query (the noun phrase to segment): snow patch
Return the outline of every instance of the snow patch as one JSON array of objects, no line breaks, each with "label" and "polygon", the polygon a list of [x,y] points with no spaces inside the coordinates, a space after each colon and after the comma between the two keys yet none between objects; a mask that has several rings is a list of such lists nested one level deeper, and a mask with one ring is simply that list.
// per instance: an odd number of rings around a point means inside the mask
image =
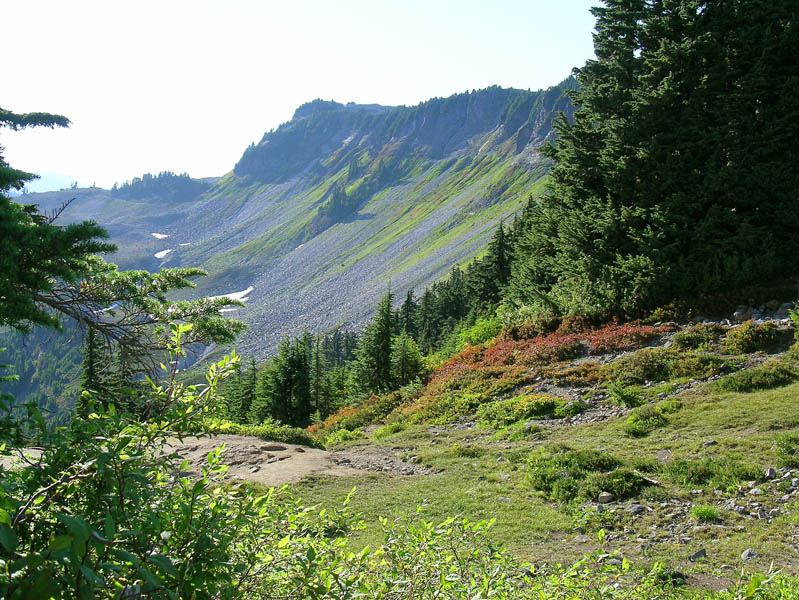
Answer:
[{"label": "snow patch", "polygon": [[190,243],[180,243],[179,245],[180,247],[184,247],[192,244]]},{"label": "snow patch", "polygon": [[169,248],[171,249],[166,249],[156,253],[154,255],[155,258],[160,259],[164,258],[167,255],[173,251],[173,249]]},{"label": "snow patch", "polygon": [[156,233],[151,233],[151,237],[152,236],[155,238],[160,240],[168,238],[169,236],[168,234]]},{"label": "snow patch", "polygon": [[233,300],[238,300],[243,302],[247,302],[249,294],[255,289],[251,286],[246,289],[246,290],[210,297],[211,300],[221,298],[229,298]]}]

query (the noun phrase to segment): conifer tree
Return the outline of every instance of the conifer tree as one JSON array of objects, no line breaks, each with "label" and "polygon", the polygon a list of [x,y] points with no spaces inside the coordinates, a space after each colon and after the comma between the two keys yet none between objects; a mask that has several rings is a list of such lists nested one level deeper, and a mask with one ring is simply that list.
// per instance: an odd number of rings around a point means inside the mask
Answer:
[{"label": "conifer tree", "polygon": [[370,393],[389,390],[392,385],[391,363],[393,324],[393,313],[392,309],[393,295],[390,287],[378,305],[374,319],[367,327],[361,339],[360,344],[356,352],[356,361],[353,367],[354,382],[355,386],[363,391]]},{"label": "conifer tree", "polygon": [[421,372],[422,368],[422,357],[417,345],[405,331],[395,338],[392,344],[392,354],[391,358],[392,368],[392,378],[395,386],[403,386],[417,378]]}]

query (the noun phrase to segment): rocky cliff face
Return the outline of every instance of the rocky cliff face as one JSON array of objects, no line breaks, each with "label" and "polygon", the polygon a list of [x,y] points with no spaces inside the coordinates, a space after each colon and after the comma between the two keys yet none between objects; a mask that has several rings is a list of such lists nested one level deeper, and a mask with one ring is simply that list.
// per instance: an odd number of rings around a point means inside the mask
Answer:
[{"label": "rocky cliff face", "polygon": [[247,307],[230,314],[250,323],[241,343],[243,350],[264,358],[285,334],[297,334],[304,328],[320,332],[342,324],[360,325],[368,316],[390,281],[398,295],[413,287],[419,290],[446,274],[454,263],[464,263],[481,251],[497,223],[510,217],[528,196],[541,191],[548,164],[537,149],[553,137],[552,121],[561,110],[570,117],[572,108],[564,93],[575,85],[571,79],[538,93],[497,87],[430,100],[414,107],[344,104],[315,100],[298,108],[292,120],[265,134],[260,142],[246,150],[232,172],[217,180],[206,180],[194,196],[166,202],[153,187],[143,196],[129,197],[117,191],[90,189],[28,196],[46,210],[70,197],[76,197],[66,217],[73,220],[92,218],[106,226],[121,250],[114,259],[124,267],[203,266],[210,273],[196,293],[214,295],[247,291]]}]

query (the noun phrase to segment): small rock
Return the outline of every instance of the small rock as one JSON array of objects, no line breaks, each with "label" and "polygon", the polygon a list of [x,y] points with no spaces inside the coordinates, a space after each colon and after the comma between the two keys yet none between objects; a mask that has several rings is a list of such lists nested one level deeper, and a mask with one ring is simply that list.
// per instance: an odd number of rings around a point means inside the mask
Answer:
[{"label": "small rock", "polygon": [[763,493],[762,489],[758,488],[754,488],[749,491],[750,496],[751,495],[762,495]]},{"label": "small rock", "polygon": [[780,516],[781,512],[779,508],[775,508],[769,511],[769,516],[773,518]]},{"label": "small rock", "polygon": [[574,538],[576,542],[581,543],[587,543],[591,541],[590,537],[586,535],[578,535]]},{"label": "small rock", "polygon": [[609,492],[601,492],[598,498],[598,502],[601,504],[607,504],[613,501],[615,498],[613,494]]},{"label": "small rock", "polygon": [[741,555],[741,560],[745,562],[752,560],[758,556],[757,552],[754,550],[749,548],[744,551]]},{"label": "small rock", "polygon": [[692,562],[694,562],[701,559],[706,558],[707,554],[706,550],[704,549],[700,549],[692,555],[689,559]]},{"label": "small rock", "polygon": [[708,440],[701,445],[706,448],[714,446],[718,444],[718,442],[714,440]]},{"label": "small rock", "polygon": [[286,447],[282,445],[276,444],[265,444],[258,447],[262,451],[281,451],[286,450]]},{"label": "small rock", "polygon": [[304,453],[305,451],[305,449],[299,446],[295,448],[295,452],[300,453]]},{"label": "small rock", "polygon": [[646,512],[646,508],[639,504],[634,504],[624,509],[629,513],[633,515],[638,515]]},{"label": "small rock", "polygon": [[500,479],[504,480],[505,481],[510,480],[511,476],[509,474],[505,473],[504,473],[500,475]]},{"label": "small rock", "polygon": [[756,513],[758,518],[760,519],[764,519],[767,518],[767,515],[764,509],[763,508],[759,508]]},{"label": "small rock", "polygon": [[776,478],[777,477],[777,473],[775,469],[771,468],[767,468],[764,473],[766,479],[767,479],[771,480]]},{"label": "small rock", "polygon": [[799,478],[792,478],[790,484],[792,488],[796,488],[799,487]]},{"label": "small rock", "polygon": [[253,466],[248,469],[248,470],[250,473],[254,473],[260,470],[260,467],[258,466]]}]

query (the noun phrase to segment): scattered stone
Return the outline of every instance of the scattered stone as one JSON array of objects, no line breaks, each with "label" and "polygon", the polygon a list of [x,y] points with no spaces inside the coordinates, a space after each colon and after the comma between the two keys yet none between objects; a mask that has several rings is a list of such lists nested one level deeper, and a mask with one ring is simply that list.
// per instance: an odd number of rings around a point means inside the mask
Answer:
[{"label": "scattered stone", "polygon": [[775,508],[769,511],[769,516],[773,518],[780,516],[781,512],[779,508]]},{"label": "scattered stone", "polygon": [[692,563],[696,561],[707,557],[707,553],[705,549],[700,549],[692,555],[689,559]]},{"label": "scattered stone", "polygon": [[264,451],[282,451],[287,450],[285,446],[277,444],[264,444],[259,447],[259,450]]},{"label": "scattered stone", "polygon": [[636,516],[646,512],[646,508],[639,504],[634,504],[624,509],[629,513]]},{"label": "scattered stone", "polygon": [[591,541],[590,537],[586,535],[578,535],[574,538],[576,542],[581,543],[587,543]]},{"label": "scattered stone", "polygon": [[260,469],[260,467],[256,465],[251,467],[247,470],[251,473],[255,473],[259,471]]},{"label": "scattered stone", "polygon": [[305,449],[299,446],[295,448],[295,452],[300,453],[304,453],[305,451]]},{"label": "scattered stone", "polygon": [[504,480],[505,481],[510,480],[511,476],[509,474],[505,473],[504,473],[500,475],[500,479]]},{"label": "scattered stone", "polygon": [[713,440],[709,440],[705,442],[701,445],[705,448],[716,446],[718,443],[717,441]]},{"label": "scattered stone", "polygon": [[741,555],[741,560],[745,562],[755,559],[758,555],[756,551],[750,548],[745,550],[744,551]]},{"label": "scattered stone", "polygon": [[757,513],[756,512],[758,519],[767,519],[767,514],[763,508],[758,508]]},{"label": "scattered stone", "polygon": [[767,468],[764,473],[766,479],[772,480],[776,478],[777,477],[777,473],[775,469],[771,468]]},{"label": "scattered stone", "polygon": [[751,495],[762,495],[763,493],[762,489],[758,488],[754,488],[749,491],[750,496]]},{"label": "scattered stone", "polygon": [[612,493],[608,492],[600,492],[598,499],[599,504],[607,504],[614,501],[615,497]]}]

